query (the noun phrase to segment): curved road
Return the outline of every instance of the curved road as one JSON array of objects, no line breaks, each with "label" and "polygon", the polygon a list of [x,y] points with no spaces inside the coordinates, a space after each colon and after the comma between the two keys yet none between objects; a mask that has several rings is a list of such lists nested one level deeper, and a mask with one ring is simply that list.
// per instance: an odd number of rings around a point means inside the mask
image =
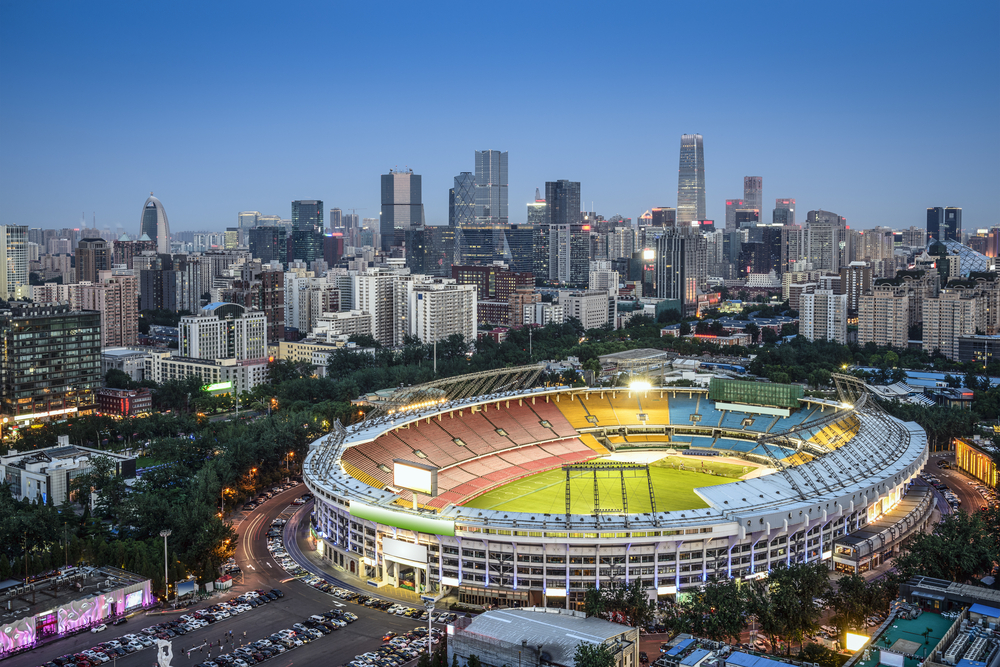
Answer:
[{"label": "curved road", "polygon": [[[268,666],[287,667],[293,664],[342,665],[357,655],[381,646],[381,637],[388,629],[400,633],[409,631],[418,625],[417,621],[394,616],[363,606],[342,602],[289,576],[271,557],[267,549],[266,534],[272,520],[282,513],[297,496],[307,491],[301,484],[270,499],[246,516],[237,515],[233,523],[239,535],[235,559],[244,573],[224,595],[181,611],[133,616],[128,623],[97,634],[85,633],[61,639],[3,661],[4,667],[35,667],[67,653],[76,653],[127,633],[136,633],[142,628],[235,596],[249,590],[278,588],[284,592],[284,597],[240,615],[173,639],[173,667],[187,667],[208,659],[209,651],[218,656],[218,649],[204,648],[188,657],[184,649],[222,640],[225,633],[232,629],[238,647],[245,631],[247,641],[262,638],[317,613],[339,607],[357,614],[357,621],[318,640],[261,663]],[[120,659],[124,667],[147,667],[155,662],[155,653],[149,648]],[[295,515],[297,525],[308,512],[300,512]]]}]

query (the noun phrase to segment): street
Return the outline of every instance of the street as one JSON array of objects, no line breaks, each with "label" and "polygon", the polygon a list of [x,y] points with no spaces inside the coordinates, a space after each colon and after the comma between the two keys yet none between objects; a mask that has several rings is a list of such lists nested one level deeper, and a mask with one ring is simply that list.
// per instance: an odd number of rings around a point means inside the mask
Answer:
[{"label": "street", "polygon": [[[250,611],[173,639],[173,666],[193,665],[219,654],[219,649],[206,647],[188,657],[182,649],[222,640],[225,634],[232,629],[238,647],[245,631],[247,641],[260,639],[303,620],[310,615],[337,607],[354,613],[360,618],[348,626],[263,663],[280,667],[288,667],[292,663],[342,665],[358,654],[379,648],[382,634],[390,630],[402,634],[420,625],[419,621],[394,616],[364,606],[343,602],[288,576],[270,557],[266,544],[266,533],[272,519],[285,510],[292,500],[307,491],[302,484],[271,498],[240,521],[234,523],[240,537],[235,558],[243,571],[242,582],[238,576],[232,588],[223,595],[179,611],[136,615],[127,623],[97,634],[85,633],[56,641],[3,661],[11,667],[35,667],[61,655],[78,652],[128,633],[138,633],[140,629],[236,596],[248,590],[278,588],[284,592],[284,597]],[[124,667],[156,665],[155,651],[148,648],[120,659]]]}]

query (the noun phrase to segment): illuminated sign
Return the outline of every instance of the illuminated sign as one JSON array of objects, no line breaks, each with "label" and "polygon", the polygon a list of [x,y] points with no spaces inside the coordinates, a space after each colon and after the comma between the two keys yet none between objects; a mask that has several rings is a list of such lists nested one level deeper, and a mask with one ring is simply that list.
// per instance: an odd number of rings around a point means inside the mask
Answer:
[{"label": "illuminated sign", "polygon": [[676,585],[666,585],[662,586],[657,586],[657,594],[677,594],[677,589]]},{"label": "illuminated sign", "polygon": [[429,534],[455,536],[455,526],[454,521],[450,520],[434,518],[389,508],[361,503],[351,500],[350,505],[350,515],[356,517],[372,521],[381,524]]},{"label": "illuminated sign", "polygon": [[655,249],[643,249],[643,260],[655,260]]},{"label": "illuminated sign", "polygon": [[437,496],[437,468],[429,465],[414,463],[396,458],[393,462],[393,485],[399,487],[431,496]]},{"label": "illuminated sign", "polygon": [[583,225],[582,228],[583,231],[590,231],[591,227],[590,225]]},{"label": "illuminated sign", "polygon": [[142,605],[143,592],[141,590],[139,591],[133,592],[126,595],[125,602],[125,607],[127,611],[131,609]]},{"label": "illuminated sign", "polygon": [[222,382],[203,386],[203,389],[208,392],[226,390],[232,388],[232,382]]},{"label": "illuminated sign", "polygon": [[846,632],[846,648],[850,651],[857,651],[863,648],[870,638],[868,636]]},{"label": "illuminated sign", "polygon": [[78,412],[78,408],[73,407],[62,409],[49,411],[49,412],[18,415],[14,415],[14,420],[18,421],[45,418],[48,417]]},{"label": "illuminated sign", "polygon": [[545,590],[545,595],[553,597],[566,597],[567,593],[566,588],[556,588],[550,587]]}]

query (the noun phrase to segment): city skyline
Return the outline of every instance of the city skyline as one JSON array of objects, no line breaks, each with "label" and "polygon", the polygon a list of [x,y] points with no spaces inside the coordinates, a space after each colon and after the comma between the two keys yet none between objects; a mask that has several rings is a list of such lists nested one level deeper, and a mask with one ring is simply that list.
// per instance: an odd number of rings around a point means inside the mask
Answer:
[{"label": "city skyline", "polygon": [[[582,209],[634,219],[653,206],[676,206],[678,137],[696,132],[705,138],[705,218],[724,221],[726,198],[738,194],[746,174],[763,176],[764,222],[776,197],[794,197],[800,210],[835,210],[854,228],[922,226],[928,206],[962,207],[965,230],[995,225],[990,198],[1000,177],[997,78],[1000,49],[989,34],[1000,14],[994,5],[967,6],[942,15],[935,4],[915,5],[902,16],[887,7],[871,7],[864,23],[839,10],[767,5],[738,25],[712,19],[726,15],[728,6],[679,8],[649,5],[634,14],[580,4],[576,13],[535,6],[530,22],[516,6],[491,18],[508,43],[534,45],[511,54],[491,75],[490,103],[442,94],[475,67],[452,57],[476,44],[439,11],[404,7],[389,18],[359,7],[314,6],[272,16],[251,3],[241,18],[219,6],[133,12],[65,4],[61,12],[34,5],[6,5],[0,11],[1,92],[8,101],[0,111],[0,223],[52,228],[79,226],[81,211],[100,228],[121,226],[132,235],[136,209],[150,190],[169,208],[172,232],[235,227],[240,210],[290,217],[290,201],[311,198],[378,218],[380,173],[409,168],[422,175],[426,222],[448,224],[448,192],[457,173],[470,170],[475,152],[485,147],[509,153],[509,222],[524,222],[534,189],[560,177],[581,183]],[[782,40],[763,39],[751,59],[758,78],[793,95],[816,88],[835,104],[737,106],[728,82],[747,56],[736,37],[782,24]],[[631,39],[645,25],[673,26],[701,22],[705,32],[677,31],[677,44],[659,56],[640,49],[578,49],[584,30],[600,26],[605,40]],[[356,24],[333,50],[290,37],[304,18],[318,25]],[[539,89],[532,80],[571,53],[575,64],[555,86]],[[283,51],[231,47],[247,32],[289,43]],[[399,86],[414,104],[408,111],[376,103],[384,87]],[[282,103],[308,83],[318,92],[309,106]],[[961,104],[930,101],[928,90],[955,90]],[[384,53],[371,48],[370,28],[396,46]],[[837,40],[838,49],[815,50],[816,31]],[[397,73],[392,64],[407,50],[418,65]],[[558,15],[575,30],[545,32]],[[696,104],[674,104],[681,92],[696,95]],[[930,31],[942,37],[929,43],[912,37]],[[154,94],[156,105],[133,103]],[[136,162],[137,153],[157,157]],[[157,32],[138,29],[152,22]]]}]

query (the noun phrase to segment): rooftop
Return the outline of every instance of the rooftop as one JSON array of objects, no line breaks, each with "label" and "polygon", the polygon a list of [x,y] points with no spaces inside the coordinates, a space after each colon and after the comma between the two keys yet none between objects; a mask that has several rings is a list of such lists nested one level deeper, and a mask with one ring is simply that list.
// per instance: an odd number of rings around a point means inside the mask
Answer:
[{"label": "rooftop", "polygon": [[[60,574],[59,570],[53,571],[50,577],[33,581],[34,589],[17,594],[17,588],[8,586],[0,596],[0,625],[64,605],[75,600],[85,599],[98,594],[118,589],[145,580],[137,575],[115,568],[62,568],[67,574]],[[21,586],[22,582],[17,580],[17,585]]]}]

